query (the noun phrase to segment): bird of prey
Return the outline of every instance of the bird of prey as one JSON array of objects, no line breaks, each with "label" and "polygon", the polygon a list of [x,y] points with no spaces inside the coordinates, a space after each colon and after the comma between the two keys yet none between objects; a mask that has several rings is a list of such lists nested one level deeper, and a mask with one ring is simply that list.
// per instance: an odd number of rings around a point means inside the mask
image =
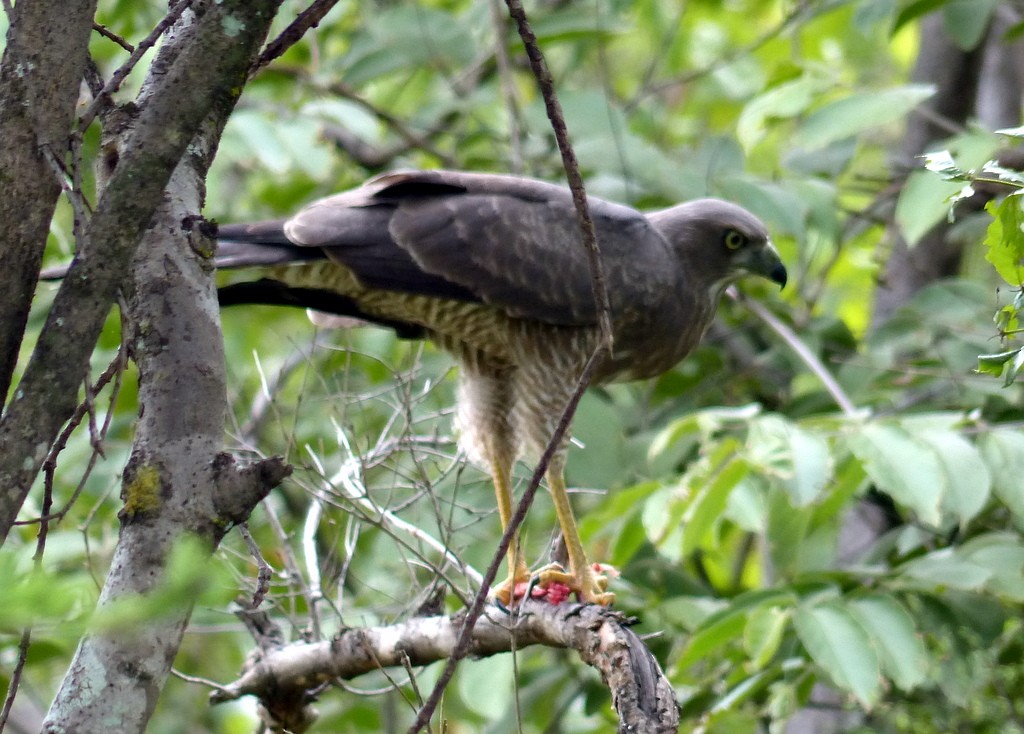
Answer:
[{"label": "bird of prey", "polygon": [[[451,354],[459,364],[457,419],[461,448],[492,476],[502,527],[506,528],[513,511],[511,472],[517,458],[539,454],[547,444],[587,362],[600,343],[599,312],[593,296],[591,271],[570,192],[564,187],[517,176],[435,170],[384,174],[357,188],[312,203],[289,219],[219,227],[217,267],[261,266],[262,279],[222,288],[221,304],[262,303],[296,305],[385,325],[406,337],[427,337]],[[669,369],[696,347],[712,320],[719,297],[728,284],[749,273],[785,285],[787,273],[762,221],[741,207],[717,199],[703,199],[644,214],[629,207],[589,197],[609,299],[614,349],[593,375],[593,384],[653,377]],[[566,545],[569,569],[543,568],[540,583],[563,583],[583,602],[610,604],[614,598],[601,571],[587,562],[564,483],[565,442],[548,466],[546,479]],[[508,604],[531,576],[515,539],[508,552],[509,578],[493,591],[498,600]]]}]

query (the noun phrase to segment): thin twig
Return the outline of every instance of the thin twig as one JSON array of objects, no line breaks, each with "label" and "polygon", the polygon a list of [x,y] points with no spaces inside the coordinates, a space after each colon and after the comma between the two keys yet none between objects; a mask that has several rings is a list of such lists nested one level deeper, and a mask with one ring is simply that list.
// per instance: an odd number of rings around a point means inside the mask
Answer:
[{"label": "thin twig", "polygon": [[[350,454],[350,458],[344,462],[339,471],[327,481],[333,491],[340,489],[345,497],[379,518],[380,523],[405,533],[440,553],[445,561],[461,570],[463,574],[479,587],[486,586],[484,577],[477,571],[463,562],[441,542],[417,526],[402,519],[390,511],[380,506],[370,498],[362,482],[358,478],[360,462],[352,452],[346,437],[344,442]],[[345,436],[339,431],[339,435]]]},{"label": "thin twig", "polygon": [[[410,130],[404,121],[392,114],[376,106],[360,95],[349,86],[341,82],[334,82],[328,86],[327,91],[338,96],[353,102],[370,112],[386,125],[389,129],[400,137],[412,148],[424,151],[437,158],[445,167],[455,167],[457,163],[455,158],[437,148],[425,137]],[[433,131],[428,131],[427,135],[432,135]]]},{"label": "thin twig", "polygon": [[135,52],[135,47],[125,39],[119,35],[111,31],[105,26],[94,21],[92,25],[94,31],[112,41],[130,54]]},{"label": "thin twig", "polygon": [[193,0],[179,0],[170,7],[167,14],[138,46],[131,50],[129,59],[121,66],[114,73],[80,118],[79,128],[82,132],[89,126],[102,107],[109,104],[111,97],[120,87],[124,80],[148,51],[157,44],[160,38],[180,17],[187,8],[191,5]]},{"label": "thin twig", "polygon": [[518,30],[545,103],[546,111],[556,139],[577,213],[583,242],[588,254],[594,299],[597,310],[602,343],[609,356],[614,352],[610,302],[600,258],[600,252],[582,178],[577,159],[573,150],[562,110],[556,94],[552,77],[528,20],[522,4],[519,0],[506,0],[510,15],[516,23]]},{"label": "thin twig", "polygon": [[306,583],[296,558],[288,542],[289,536],[282,524],[273,503],[264,498],[261,504],[273,532],[277,536],[289,583],[298,587],[298,592],[304,600],[308,609],[312,609],[316,601]]},{"label": "thin twig", "polygon": [[338,0],[315,0],[310,6],[299,14],[296,18],[285,30],[266,46],[250,70],[251,75],[285,53],[292,46],[300,40],[311,28],[316,27],[328,12],[337,4]]},{"label": "thin twig", "polygon": [[745,46],[736,48],[732,52],[724,54],[707,65],[684,75],[642,88],[626,105],[626,109],[631,111],[640,105],[645,98],[662,92],[668,89],[683,87],[716,72],[740,58],[753,53],[771,41],[780,36],[791,26],[795,26],[807,9],[803,3],[797,3],[789,14],[780,20],[778,24]]},{"label": "thin twig", "polygon": [[26,628],[23,632],[18,648],[18,657],[10,676],[8,688],[0,715],[0,733],[4,730],[18,690],[26,662],[31,638],[31,628]]},{"label": "thin twig", "polygon": [[610,303],[602,269],[596,235],[576,157],[572,148],[564,118],[554,87],[554,83],[520,0],[506,0],[509,12],[516,24],[545,102],[545,107],[555,135],[577,211],[583,243],[587,249],[591,268],[592,283],[600,328],[601,342],[586,364],[575,390],[560,418],[525,491],[506,527],[494,556],[484,576],[484,582],[467,614],[457,643],[426,703],[420,710],[408,734],[418,734],[430,720],[459,662],[468,652],[471,644],[473,627],[483,611],[489,588],[494,581],[515,533],[523,521],[552,459],[561,446],[579,402],[597,368],[611,353],[613,346]]},{"label": "thin twig", "polygon": [[806,345],[797,334],[755,299],[747,298],[731,287],[727,292],[732,299],[742,304],[784,340],[789,347],[805,364],[819,380],[838,406],[848,418],[862,416],[864,412],[855,405],[829,370]]},{"label": "thin twig", "polygon": [[44,158],[52,170],[58,182],[72,207],[74,214],[74,227],[76,238],[80,229],[87,220],[92,208],[83,195],[81,190],[75,183],[80,179],[75,172],[69,170],[64,161],[54,153],[50,145],[42,145],[41,149]]},{"label": "thin twig", "polygon": [[[47,495],[52,492],[55,471],[59,454],[64,450],[72,433],[80,424],[83,418],[91,409],[92,400],[110,381],[114,380],[110,400],[110,407],[102,427],[98,428],[90,420],[90,444],[93,448],[88,462],[70,498],[59,511],[51,514],[48,508],[36,519],[17,521],[15,525],[23,525],[39,523],[45,524],[50,522],[62,520],[78,499],[99,458],[103,456],[102,443],[110,427],[114,413],[113,409],[120,391],[121,379],[126,363],[124,338],[118,353],[93,385],[85,388],[87,397],[76,408],[75,412],[51,447],[42,467],[44,478],[44,490]],[[128,333],[122,328],[122,335]]]},{"label": "thin twig", "polygon": [[256,610],[261,604],[269,590],[270,579],[272,578],[273,570],[263,557],[257,544],[249,531],[247,522],[237,525],[237,529],[242,536],[252,557],[256,563],[258,568],[257,579],[257,585],[250,602],[250,609]]}]

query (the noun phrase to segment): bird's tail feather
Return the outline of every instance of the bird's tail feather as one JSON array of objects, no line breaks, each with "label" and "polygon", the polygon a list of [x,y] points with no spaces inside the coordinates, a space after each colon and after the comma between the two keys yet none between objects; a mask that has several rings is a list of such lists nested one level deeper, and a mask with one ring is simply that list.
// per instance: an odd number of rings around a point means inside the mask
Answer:
[{"label": "bird's tail feather", "polygon": [[284,233],[284,220],[270,220],[247,224],[232,224],[218,226],[217,239],[218,246],[214,259],[215,265],[219,269],[267,266],[307,260],[323,259],[323,254],[319,249],[299,247],[290,241]]},{"label": "bird's tail feather", "polygon": [[[322,252],[316,248],[305,248],[297,246],[288,240],[284,232],[284,220],[270,220],[256,223],[222,225],[218,227],[217,241],[218,245],[214,260],[217,269],[225,269],[268,266],[324,258]],[[70,262],[41,270],[40,279],[44,281],[59,281],[67,275]]]}]

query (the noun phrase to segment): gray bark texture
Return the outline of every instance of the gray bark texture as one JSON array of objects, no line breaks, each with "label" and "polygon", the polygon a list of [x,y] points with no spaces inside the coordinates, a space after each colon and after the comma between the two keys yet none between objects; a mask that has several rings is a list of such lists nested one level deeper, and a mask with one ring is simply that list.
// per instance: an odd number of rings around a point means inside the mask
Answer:
[{"label": "gray bark texture", "polygon": [[[238,470],[231,458],[219,453],[226,410],[225,378],[217,299],[210,269],[203,254],[213,248],[199,227],[191,227],[203,201],[203,182],[216,142],[276,11],[277,1],[241,2],[199,3],[172,29],[153,64],[136,106],[137,111],[117,132],[107,186],[87,231],[87,240],[71,268],[53,311],[61,307],[61,294],[93,284],[114,296],[144,228],[145,236],[125,282],[130,349],[139,369],[140,416],[131,457],[123,475],[120,535],[99,603],[99,611],[115,600],[152,591],[164,579],[174,543],[188,532],[212,551],[230,527],[246,519],[251,510],[289,471],[275,459]],[[143,732],[168,675],[191,612],[192,600],[187,599],[161,618],[112,633],[94,633],[83,638],[44,723],[43,732]],[[95,293],[88,305],[93,317],[105,316],[110,303]],[[79,332],[87,358],[96,334]],[[32,405],[29,384],[19,405]],[[64,329],[52,328],[52,339],[65,338]],[[26,415],[13,410],[8,418]],[[126,231],[110,231],[119,223]]]},{"label": "gray bark texture", "polygon": [[54,208],[61,190],[58,177],[46,157],[63,162],[69,149],[72,118],[87,59],[87,48],[96,1],[35,0],[14,5],[3,58],[0,62],[0,189],[0,330],[0,401],[6,400],[23,335]]},{"label": "gray bark texture", "polygon": [[[283,643],[284,634],[262,613],[242,610],[239,614],[260,645],[250,657],[239,679],[210,694],[214,705],[252,694],[259,700],[262,719],[270,732],[300,732],[307,730],[317,718],[312,703],[317,691],[332,680],[349,678],[388,667],[422,666],[452,656],[466,615],[418,617],[386,627],[347,628],[329,641]],[[639,636],[628,628],[632,622],[615,611],[595,605],[553,604],[532,600],[523,603],[514,614],[489,605],[472,629],[471,656],[479,658],[538,644],[576,650],[584,662],[598,670],[610,690],[621,734],[666,734],[678,731],[679,713],[672,686]]]}]

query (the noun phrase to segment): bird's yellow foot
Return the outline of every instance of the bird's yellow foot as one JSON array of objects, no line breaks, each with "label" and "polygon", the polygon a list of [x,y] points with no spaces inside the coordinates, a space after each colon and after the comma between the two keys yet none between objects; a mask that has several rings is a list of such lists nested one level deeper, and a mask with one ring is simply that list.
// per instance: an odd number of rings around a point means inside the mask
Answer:
[{"label": "bird's yellow foot", "polygon": [[[598,563],[586,567],[583,573],[571,574],[556,562],[534,571],[531,577],[517,580],[510,585],[511,579],[505,581],[495,592],[496,598],[508,607],[509,603],[506,599],[511,598],[513,603],[528,596],[532,599],[542,599],[550,604],[560,604],[574,594],[583,604],[599,604],[606,607],[615,600],[615,595],[608,591],[608,577],[618,576],[618,572],[611,566]],[[511,587],[512,594],[507,593]]]},{"label": "bird's yellow foot", "polygon": [[518,600],[525,596],[525,590],[530,584],[532,577],[527,568],[523,566],[499,584],[491,589],[491,596],[502,605],[506,607],[510,607]]}]

